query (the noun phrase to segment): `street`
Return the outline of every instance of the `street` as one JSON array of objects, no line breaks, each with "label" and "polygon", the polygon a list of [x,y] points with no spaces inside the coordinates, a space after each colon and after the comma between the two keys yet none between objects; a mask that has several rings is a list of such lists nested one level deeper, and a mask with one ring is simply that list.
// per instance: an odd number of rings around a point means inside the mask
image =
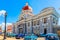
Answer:
[{"label": "street", "polygon": [[[23,38],[17,39],[16,39],[13,37],[6,37],[6,40],[23,40]],[[3,37],[5,36],[0,35],[0,40],[3,40]]]},{"label": "street", "polygon": [[[13,37],[7,37],[6,40],[25,40],[23,38],[17,39],[16,39]],[[46,40],[43,38],[39,38],[36,40]],[[0,35],[0,40],[3,40],[3,36]]]}]

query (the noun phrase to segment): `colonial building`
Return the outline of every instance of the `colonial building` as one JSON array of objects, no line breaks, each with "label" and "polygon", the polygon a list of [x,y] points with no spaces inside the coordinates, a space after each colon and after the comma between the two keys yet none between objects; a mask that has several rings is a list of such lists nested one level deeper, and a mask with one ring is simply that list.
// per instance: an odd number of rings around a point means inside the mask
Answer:
[{"label": "colonial building", "polygon": [[7,25],[7,27],[6,32],[9,33],[13,33],[13,26],[14,25],[11,24]]},{"label": "colonial building", "polygon": [[28,34],[33,33],[37,34],[44,33],[53,33],[53,31],[54,33],[53,28],[57,26],[54,25],[58,25],[58,23],[59,15],[55,9],[56,8],[50,7],[45,8],[42,10],[41,11],[39,14],[35,15],[34,16],[32,7],[29,6],[27,2],[26,4],[22,9],[21,13],[19,17],[19,20],[14,24],[15,28],[15,31],[14,31],[16,34],[21,33],[27,33]]}]

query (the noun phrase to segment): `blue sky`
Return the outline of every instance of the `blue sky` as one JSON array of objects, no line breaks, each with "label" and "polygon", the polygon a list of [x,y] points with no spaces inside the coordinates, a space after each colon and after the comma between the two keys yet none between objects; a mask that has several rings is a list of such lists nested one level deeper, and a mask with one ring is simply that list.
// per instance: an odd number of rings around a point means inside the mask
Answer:
[{"label": "blue sky", "polygon": [[[0,0],[0,10],[6,10],[7,12],[7,22],[10,23],[14,23],[18,20],[18,16],[19,16],[23,6],[24,6],[27,1],[29,4],[33,9],[33,14],[37,14],[43,9],[47,7],[54,7],[60,15],[60,9],[59,11],[60,5],[60,0]],[[4,17],[0,16],[0,25],[3,21],[4,23]],[[59,23],[60,25],[60,20]]]}]

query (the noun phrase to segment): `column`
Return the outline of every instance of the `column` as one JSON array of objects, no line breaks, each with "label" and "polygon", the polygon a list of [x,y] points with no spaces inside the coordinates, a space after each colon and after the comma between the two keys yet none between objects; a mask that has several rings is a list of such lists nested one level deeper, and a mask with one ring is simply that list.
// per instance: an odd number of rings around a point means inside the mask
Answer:
[{"label": "column", "polygon": [[25,18],[25,34],[27,34],[27,23]]},{"label": "column", "polygon": [[15,32],[17,35],[18,33],[18,26],[16,24],[15,29],[16,27]]},{"label": "column", "polygon": [[43,24],[43,20],[41,18],[40,23],[40,33],[44,33]]},{"label": "column", "polygon": [[25,27],[26,26],[25,31],[26,35],[28,32],[28,25],[26,21]]},{"label": "column", "polygon": [[25,33],[25,24],[23,24],[23,33]]},{"label": "column", "polygon": [[49,17],[47,21],[48,23],[48,27],[47,31],[48,33],[52,33],[52,27],[53,29],[52,22],[52,18]]},{"label": "column", "polygon": [[15,33],[15,25],[13,23],[12,29],[12,33]]},{"label": "column", "polygon": [[31,21],[31,33],[33,33],[33,18]]}]

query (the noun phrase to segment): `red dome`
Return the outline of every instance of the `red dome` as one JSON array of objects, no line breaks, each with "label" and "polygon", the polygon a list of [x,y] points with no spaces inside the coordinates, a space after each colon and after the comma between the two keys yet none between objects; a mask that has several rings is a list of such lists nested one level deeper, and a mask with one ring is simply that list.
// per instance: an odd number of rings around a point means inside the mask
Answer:
[{"label": "red dome", "polygon": [[29,6],[28,5],[24,7],[23,6],[23,10],[30,10]]},{"label": "red dome", "polygon": [[32,11],[32,9],[29,5],[28,7],[28,3],[25,4],[27,5],[23,7],[22,10],[28,10]]}]

